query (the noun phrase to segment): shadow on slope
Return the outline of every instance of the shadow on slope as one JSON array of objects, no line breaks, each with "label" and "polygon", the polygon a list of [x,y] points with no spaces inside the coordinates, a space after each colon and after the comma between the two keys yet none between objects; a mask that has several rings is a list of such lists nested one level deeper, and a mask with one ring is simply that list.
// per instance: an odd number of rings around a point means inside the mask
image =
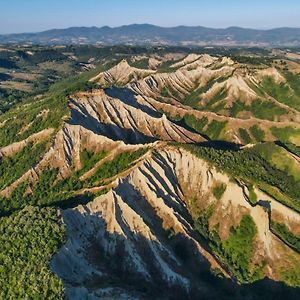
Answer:
[{"label": "shadow on slope", "polygon": [[155,118],[160,118],[162,114],[146,105],[144,105],[138,102],[135,97],[136,95],[134,92],[127,88],[126,88],[110,87],[112,88],[105,89],[105,93],[109,96],[113,98],[116,98],[120,100],[125,104],[133,107],[140,110],[149,115]]},{"label": "shadow on slope", "polygon": [[[63,279],[66,289],[67,299],[80,299],[93,295],[101,295],[109,290],[112,297],[117,295],[124,294],[128,295],[135,299],[157,299],[175,300],[188,299],[192,300],[201,299],[220,299],[225,300],[246,299],[250,300],[281,299],[298,299],[300,295],[300,290],[288,287],[284,284],[265,279],[253,284],[239,286],[230,280],[216,277],[210,273],[207,261],[203,260],[195,253],[191,243],[188,239],[178,234],[171,237],[159,236],[157,240],[148,239],[137,233],[133,233],[122,218],[118,207],[116,213],[116,218],[123,231],[124,235],[108,232],[106,222],[100,214],[80,213],[75,210],[66,212],[68,218],[65,218],[68,240],[65,253],[60,258],[57,254],[52,261],[52,269]],[[171,282],[166,279],[160,269],[165,267],[164,264],[189,282],[189,288],[183,287],[180,280]],[[137,267],[134,262],[140,260],[141,266]]]},{"label": "shadow on slope", "polygon": [[120,127],[114,124],[108,124],[102,123],[98,120],[89,114],[83,106],[81,109],[84,113],[84,115],[76,110],[71,110],[71,119],[67,122],[72,125],[80,125],[98,135],[102,135],[106,137],[115,141],[123,141],[128,144],[138,144],[151,143],[156,141],[158,139],[151,137],[147,136],[140,132],[134,131],[135,130]]}]

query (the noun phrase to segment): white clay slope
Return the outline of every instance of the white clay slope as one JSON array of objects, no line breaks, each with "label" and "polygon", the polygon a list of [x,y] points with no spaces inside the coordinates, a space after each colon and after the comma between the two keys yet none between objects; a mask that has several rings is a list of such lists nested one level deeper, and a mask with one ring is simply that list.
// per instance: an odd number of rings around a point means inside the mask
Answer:
[{"label": "white clay slope", "polygon": [[100,90],[93,93],[85,94],[81,93],[73,97],[71,104],[71,110],[76,116],[77,121],[82,123],[83,126],[87,126],[92,130],[101,134],[105,134],[120,140],[125,139],[126,142],[126,136],[134,142],[145,142],[148,138],[153,141],[157,139],[168,141],[185,142],[197,142],[205,140],[199,135],[191,132],[171,122],[163,115],[154,110],[149,108],[147,102],[139,104],[132,94],[133,99],[130,99],[133,103],[108,96],[104,91]]},{"label": "white clay slope", "polygon": [[[179,286],[184,290],[192,288],[197,282],[197,287],[206,290],[201,281],[196,281],[192,273],[178,256],[171,243],[166,237],[166,231],[173,232],[174,238],[183,241],[193,253],[192,258],[194,265],[201,269],[206,261],[215,268],[219,268],[224,275],[228,276],[216,260],[199,242],[193,230],[188,204],[192,197],[196,197],[200,204],[206,208],[214,202],[216,206],[212,219],[220,218],[222,232],[228,231],[244,214],[250,214],[257,226],[256,247],[253,255],[268,262],[264,272],[271,278],[276,275],[276,266],[288,251],[270,231],[268,213],[260,206],[252,207],[246,199],[246,187],[230,181],[229,177],[218,172],[202,160],[185,151],[171,147],[163,150],[154,151],[151,157],[146,158],[135,167],[126,177],[117,179],[112,190],[84,206],[80,206],[62,212],[68,231],[67,242],[52,261],[52,268],[64,281],[70,295],[80,294],[83,298],[90,292],[97,300],[96,294],[102,291],[101,285],[95,285],[92,292],[87,288],[90,281],[102,282],[113,276],[121,276],[122,272],[126,273],[126,283],[133,286],[138,278],[139,284],[156,285],[158,279],[160,287]],[[227,189],[218,202],[213,196],[211,190],[216,182],[227,184]],[[117,292],[120,287],[117,283],[108,286]]]},{"label": "white clay slope", "polygon": [[130,66],[127,61],[123,59],[121,62],[109,70],[101,73],[90,80],[91,81],[100,83],[102,85],[125,84],[131,81],[132,80],[136,80],[144,77],[150,74],[156,72],[152,70],[146,70],[135,68]]}]

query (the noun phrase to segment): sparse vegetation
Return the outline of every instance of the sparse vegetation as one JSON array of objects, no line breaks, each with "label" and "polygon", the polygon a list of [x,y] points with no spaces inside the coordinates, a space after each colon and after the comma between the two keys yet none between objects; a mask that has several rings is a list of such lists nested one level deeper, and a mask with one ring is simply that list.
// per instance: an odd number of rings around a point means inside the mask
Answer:
[{"label": "sparse vegetation", "polygon": [[81,163],[83,166],[79,173],[82,174],[94,167],[96,163],[104,158],[107,154],[107,152],[106,151],[102,151],[97,153],[95,153],[86,149],[84,149],[80,154],[80,159]]},{"label": "sparse vegetation", "polygon": [[231,229],[229,238],[224,241],[221,240],[215,228],[210,234],[210,244],[213,250],[226,264],[229,269],[235,276],[240,283],[247,282],[252,282],[262,278],[263,274],[262,274],[260,266],[252,266],[251,264],[253,253],[253,244],[254,238],[257,232],[256,226],[251,216],[247,215],[244,215],[241,221],[239,226],[235,228],[233,226]]},{"label": "sparse vegetation", "polygon": [[200,118],[202,119],[197,119],[195,116],[191,115],[187,115],[183,117],[186,124],[190,127],[194,129],[198,132],[201,133],[205,133],[204,128],[208,123],[208,119],[206,117]]},{"label": "sparse vegetation", "polygon": [[[58,169],[45,169],[40,175],[36,184],[32,185],[26,181],[15,189],[9,199],[4,198],[0,199],[0,214],[7,214],[13,211],[21,209],[27,205],[44,206],[52,206],[57,204],[65,206],[68,201],[73,198],[74,192],[83,188],[93,186],[97,183],[99,185],[103,184],[103,180],[114,176],[132,166],[133,162],[147,152],[148,148],[143,148],[133,152],[126,152],[120,153],[114,160],[105,162],[91,177],[82,182],[79,178],[82,174],[90,169],[95,163],[97,161],[105,157],[106,153],[102,152],[93,154],[85,149],[81,154],[82,159],[83,157],[83,168],[77,172],[73,172],[72,176],[63,180],[57,181]],[[29,186],[33,190],[32,193],[25,193]]]},{"label": "sparse vegetation", "polygon": [[292,127],[288,126],[289,127],[280,128],[282,127],[272,127],[271,130],[272,134],[280,141],[285,143],[289,143],[289,142],[293,143],[297,145],[300,145],[300,129],[296,129]]},{"label": "sparse vegetation", "polygon": [[221,122],[214,120],[209,123],[207,128],[206,133],[210,138],[210,139],[215,140],[221,140],[222,138],[222,133],[227,123],[225,120],[225,122]]},{"label": "sparse vegetation", "polygon": [[284,223],[280,223],[273,220],[272,219],[270,226],[271,229],[273,233],[274,233],[285,242],[289,246],[300,254],[300,234],[296,235],[292,233]]},{"label": "sparse vegetation", "polygon": [[284,75],[287,80],[287,83],[284,82],[280,83],[276,83],[273,78],[269,77],[265,79],[262,85],[265,92],[280,102],[284,103],[293,108],[300,109],[300,91],[299,87],[300,81],[300,76],[286,71]]},{"label": "sparse vegetation", "polygon": [[282,268],[282,270],[280,273],[281,278],[280,279],[285,282],[289,285],[295,287],[300,287],[300,277],[299,268],[296,263],[293,265],[291,265],[287,268]]},{"label": "sparse vegetation", "polygon": [[246,182],[255,183],[258,187],[277,199],[277,200],[294,209],[300,212],[300,204],[298,200],[300,197],[300,187],[295,178],[282,170],[280,170],[270,164],[261,156],[257,150],[253,149],[245,149],[241,151],[225,150],[203,147],[199,147],[192,145],[185,145],[184,147],[198,156],[207,160],[219,169],[245,181]]},{"label": "sparse vegetation", "polygon": [[266,101],[259,99],[258,99],[254,101],[248,106],[243,103],[244,102],[239,101],[235,101],[231,109],[230,110],[230,116],[235,117],[237,117],[239,112],[243,112],[247,111],[251,112],[254,117],[261,119],[269,120],[274,121],[272,120],[278,119],[279,116],[287,113],[287,111],[283,108],[270,101]]},{"label": "sparse vegetation", "polygon": [[[180,126],[207,137],[207,142],[185,145],[171,143],[177,147],[183,147],[230,176],[230,186],[238,181],[246,184],[249,192],[247,199],[252,206],[257,205],[258,198],[254,189],[259,189],[300,213],[300,171],[296,156],[300,157],[300,131],[294,123],[283,128],[281,122],[273,123],[264,120],[281,121],[296,120],[296,116],[268,96],[295,109],[300,109],[300,76],[281,69],[287,83],[278,84],[268,77],[262,84],[245,82],[257,94],[257,98],[246,102],[242,92],[230,99],[225,80],[233,75],[229,66],[227,75],[215,75],[207,82],[193,75],[190,84],[188,80],[174,85],[168,80],[153,101],[153,110],[156,105],[169,111],[168,118]],[[80,171],[70,164],[71,175],[67,178],[51,163],[26,180],[18,185],[7,198],[0,197],[0,299],[64,299],[64,289],[61,280],[51,272],[49,266],[51,259],[65,240],[65,230],[58,208],[64,209],[86,204],[96,197],[107,192],[113,179],[126,173],[150,149],[146,145],[135,151],[121,151],[122,147],[116,148],[120,153],[106,151],[94,152],[85,143],[90,142],[88,137],[84,144],[87,148],[80,147]],[[124,46],[108,47],[82,46],[50,47],[29,46],[25,48],[20,46],[12,55],[0,50],[0,80],[29,85],[32,91],[22,92],[15,89],[0,88],[0,142],[1,147],[23,140],[44,129],[53,128],[55,133],[45,141],[29,143],[21,150],[10,157],[0,157],[0,190],[6,188],[39,162],[49,147],[55,135],[66,121],[72,126],[77,114],[71,114],[68,105],[73,93],[99,88],[97,84],[89,82],[90,78],[114,65],[123,58],[138,68],[148,68],[148,58],[136,59],[148,54],[162,55],[161,59],[196,50],[190,49],[161,47],[157,48]],[[257,263],[257,256],[253,260],[257,231],[256,224],[246,209],[240,209],[241,221],[220,227],[219,210],[225,199],[227,186],[218,176],[207,195],[198,194],[186,204],[194,222],[193,237],[197,238],[240,283],[250,283],[263,277],[264,260]],[[246,49],[218,49],[214,47],[196,52],[225,53],[235,59],[233,70],[239,74],[247,73],[272,65],[272,58],[267,56],[270,50]],[[162,232],[162,238],[184,264],[190,261],[184,238],[172,227]],[[295,255],[300,254],[300,236],[283,223],[271,220],[271,231],[293,250]],[[300,287],[300,275],[296,267],[283,268],[279,275],[288,284]],[[100,136],[103,124],[92,126],[87,122],[74,123],[87,127],[79,132],[83,135],[89,129]],[[177,69],[170,66],[178,61],[170,59],[159,65],[157,72],[173,72]],[[226,85],[208,98],[200,97],[215,84],[225,82]],[[220,73],[215,71],[221,67],[221,57],[216,57],[216,62],[211,65],[212,74],[226,74],[226,66]],[[152,109],[150,99],[148,107],[137,97],[136,112],[141,105],[145,114]],[[239,136],[242,144],[259,143],[251,147],[241,147],[235,143]],[[120,99],[119,104],[123,101],[129,106],[133,99]],[[85,174],[101,162],[93,173]],[[273,140],[273,136],[279,140],[275,143],[262,141]],[[249,58],[244,53],[248,52],[255,55]],[[24,70],[33,77],[24,77]],[[252,120],[231,120],[235,117]],[[256,125],[254,117],[261,119]],[[188,195],[182,185],[184,197]],[[185,72],[197,69],[189,67]],[[128,109],[128,120],[132,117]],[[228,229],[225,239],[223,231]],[[165,102],[155,104],[154,100]],[[153,112],[154,118],[160,114]],[[60,150],[56,156],[60,160]],[[288,69],[286,62],[282,67]],[[181,134],[188,136],[186,130]],[[239,70],[239,63],[244,64]],[[130,79],[135,80],[133,74]],[[271,123],[274,127],[269,129]]]}]

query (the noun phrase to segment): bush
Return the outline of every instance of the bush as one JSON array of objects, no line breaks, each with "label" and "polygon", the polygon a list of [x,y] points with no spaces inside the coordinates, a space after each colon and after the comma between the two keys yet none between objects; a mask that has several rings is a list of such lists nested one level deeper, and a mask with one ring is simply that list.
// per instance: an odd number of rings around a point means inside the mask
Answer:
[{"label": "bush", "polygon": [[214,195],[216,199],[220,200],[225,191],[227,187],[226,184],[221,183],[217,183],[213,188],[213,195]]}]

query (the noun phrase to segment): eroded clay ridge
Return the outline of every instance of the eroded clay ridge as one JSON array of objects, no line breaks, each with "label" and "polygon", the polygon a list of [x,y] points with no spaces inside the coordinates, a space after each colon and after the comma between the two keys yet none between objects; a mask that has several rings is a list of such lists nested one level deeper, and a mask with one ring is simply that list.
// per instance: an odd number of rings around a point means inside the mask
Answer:
[{"label": "eroded clay ridge", "polygon": [[98,83],[102,86],[125,85],[136,93],[144,97],[151,97],[164,102],[173,101],[178,105],[192,93],[194,93],[194,103],[198,103],[199,106],[204,108],[210,101],[214,102],[216,98],[221,97],[218,101],[212,104],[212,109],[216,107],[222,103],[225,109],[230,109],[237,100],[247,106],[258,100],[265,102],[270,102],[286,111],[286,113],[279,117],[277,121],[300,121],[299,111],[283,103],[263,92],[260,85],[267,78],[271,78],[274,82],[278,84],[287,82],[286,80],[275,67],[265,67],[249,68],[245,65],[234,62],[231,58],[225,57],[214,57],[206,54],[202,55],[191,54],[183,59],[171,65],[168,71],[138,69],[131,66],[124,60],[109,70],[101,73],[90,80]]},{"label": "eroded clay ridge", "polygon": [[[116,296],[123,294],[133,298],[138,294],[137,283],[140,289],[144,287],[151,293],[171,293],[175,290],[179,293],[199,293],[208,292],[209,286],[195,275],[200,271],[208,270],[210,266],[219,270],[227,277],[232,277],[209,252],[207,246],[193,229],[192,212],[192,200],[197,202],[203,210],[213,205],[214,209],[209,222],[210,228],[219,223],[219,234],[222,239],[228,237],[231,226],[237,226],[244,215],[249,214],[253,219],[257,228],[254,251],[252,261],[254,265],[264,260],[265,264],[263,271],[267,277],[278,281],[283,262],[287,266],[294,263],[300,264],[299,255],[284,244],[270,231],[268,212],[261,206],[252,207],[247,200],[247,187],[232,181],[228,176],[217,171],[201,159],[184,150],[171,147],[159,148],[147,156],[126,175],[115,180],[113,189],[89,203],[62,212],[67,231],[67,242],[53,259],[52,268],[64,281],[67,292],[67,296],[71,299],[91,297]],[[283,215],[287,224],[300,224],[300,216],[261,192],[257,191],[259,199],[271,201],[276,213]],[[213,196],[212,189],[216,183],[226,184],[227,188],[219,201]],[[182,255],[190,258],[185,260]]]},{"label": "eroded clay ridge", "polygon": [[[65,178],[71,176],[72,172],[79,170],[82,166],[80,160],[80,151],[87,149],[93,152],[105,151],[109,152],[117,148],[118,153],[126,150],[129,151],[137,149],[144,144],[150,144],[159,140],[166,141],[173,141],[183,143],[194,143],[206,141],[201,135],[191,132],[167,119],[166,116],[159,112],[146,101],[142,97],[138,96],[128,89],[121,89],[116,88],[109,91],[100,90],[84,93],[79,93],[73,96],[70,100],[69,106],[71,111],[71,118],[65,122],[60,130],[56,134],[52,145],[39,162],[14,182],[0,192],[1,196],[9,197],[14,190],[21,184],[26,181],[30,183],[35,183],[43,171],[48,168],[53,169],[58,169],[58,178]],[[52,128],[33,135],[24,141],[16,143],[0,149],[0,155],[11,155],[22,149],[28,142],[40,139],[53,133]]]},{"label": "eroded clay ridge", "polygon": [[172,141],[187,143],[193,143],[206,140],[202,136],[191,132],[182,127],[175,124],[166,118],[166,116],[160,113],[155,109],[142,97],[135,94],[131,91],[125,88],[121,89],[115,88],[108,90],[99,90],[87,93],[79,93],[73,97],[70,104],[72,117],[70,124],[76,123],[83,126],[94,132],[108,137],[115,140],[122,140],[127,143],[139,143],[152,142],[157,140]]}]

